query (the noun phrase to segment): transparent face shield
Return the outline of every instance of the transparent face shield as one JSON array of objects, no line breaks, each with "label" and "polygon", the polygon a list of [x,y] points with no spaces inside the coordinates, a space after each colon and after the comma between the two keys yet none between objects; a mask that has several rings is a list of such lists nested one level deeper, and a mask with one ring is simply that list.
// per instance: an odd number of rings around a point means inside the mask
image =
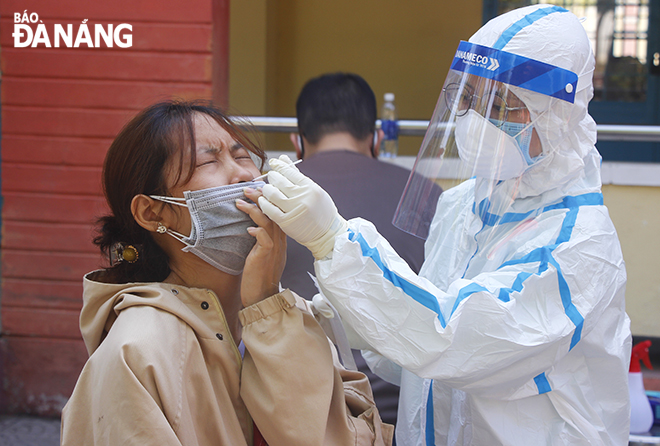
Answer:
[{"label": "transparent face shield", "polygon": [[467,42],[461,42],[445,82],[420,150],[395,214],[393,224],[408,233],[427,239],[441,188],[447,190],[474,176],[481,182],[487,181],[492,189],[502,182],[518,180],[527,170],[545,156],[551,148],[544,140],[544,124],[556,101],[573,103],[577,78],[575,73],[531,59]]}]

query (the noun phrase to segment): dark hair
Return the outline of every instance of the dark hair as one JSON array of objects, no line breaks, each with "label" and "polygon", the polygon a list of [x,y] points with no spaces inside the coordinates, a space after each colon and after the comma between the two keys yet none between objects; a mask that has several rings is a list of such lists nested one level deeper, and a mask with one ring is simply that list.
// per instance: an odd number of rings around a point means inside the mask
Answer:
[{"label": "dark hair", "polygon": [[[178,156],[179,171],[176,176],[175,185],[182,179],[186,182],[193,176],[196,159],[194,117],[196,113],[204,114],[214,120],[237,141],[261,159],[260,169],[266,157],[265,153],[235,124],[220,110],[207,101],[177,101],[173,100],[155,104],[142,111],[124,126],[109,148],[103,166],[103,189],[111,214],[98,219],[99,234],[93,241],[109,259],[117,245],[125,246],[132,245],[137,248],[139,258],[133,263],[122,261],[106,269],[107,280],[120,283],[162,281],[170,274],[169,258],[152,237],[150,233],[136,222],[131,211],[131,201],[137,195],[168,195],[165,171]],[[186,157],[190,157],[190,163],[185,162]],[[184,173],[184,165],[190,166]]]},{"label": "dark hair", "polygon": [[375,95],[368,83],[359,75],[348,73],[334,73],[320,76],[308,81],[302,90],[297,100],[296,109],[299,131],[310,143],[315,144],[325,135],[340,132],[349,132],[355,139],[362,140],[375,131],[375,122],[377,118],[377,109]]}]

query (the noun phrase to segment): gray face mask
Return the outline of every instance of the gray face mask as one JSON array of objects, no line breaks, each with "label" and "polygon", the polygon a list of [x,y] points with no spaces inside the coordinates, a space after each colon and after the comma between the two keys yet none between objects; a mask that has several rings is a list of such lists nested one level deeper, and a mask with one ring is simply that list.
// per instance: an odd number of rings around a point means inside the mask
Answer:
[{"label": "gray face mask", "polygon": [[186,236],[170,229],[166,230],[168,234],[186,245],[182,250],[186,252],[190,252],[222,271],[232,275],[239,275],[243,270],[246,258],[256,242],[255,238],[247,233],[247,228],[256,225],[247,214],[241,211],[236,207],[235,200],[240,198],[251,203],[242,192],[245,187],[257,188],[266,185],[261,181],[246,183],[240,183],[200,190],[184,192],[184,198],[179,198],[159,196],[150,197],[171,204],[187,207],[191,216],[192,227],[190,236]]}]

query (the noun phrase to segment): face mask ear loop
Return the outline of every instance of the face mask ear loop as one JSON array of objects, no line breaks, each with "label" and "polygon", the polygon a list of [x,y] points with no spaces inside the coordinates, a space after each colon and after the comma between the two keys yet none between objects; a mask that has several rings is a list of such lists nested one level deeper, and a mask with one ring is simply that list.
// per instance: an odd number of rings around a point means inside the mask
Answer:
[{"label": "face mask ear loop", "polygon": [[189,246],[189,244],[182,239],[187,238],[187,237],[182,234],[168,228],[166,232],[169,235],[180,242],[187,246]]},{"label": "face mask ear loop", "polygon": [[185,203],[186,199],[184,198],[179,198],[163,196],[151,195],[148,196],[152,198],[163,202],[180,206],[185,207],[187,207],[187,204]]},{"label": "face mask ear loop", "polygon": [[[184,198],[168,197],[166,196],[150,195],[150,197],[156,200],[162,201],[166,203],[172,204],[188,208],[187,204],[184,202],[187,200]],[[187,246],[190,246],[183,239],[187,238],[186,236],[168,228],[165,233]],[[184,203],[181,203],[182,200]]]},{"label": "face mask ear loop", "polygon": [[545,109],[540,113],[533,119],[522,128],[521,131],[514,135],[513,134],[513,138],[515,138],[522,134],[524,132],[531,126],[536,122],[546,113],[547,109]]}]

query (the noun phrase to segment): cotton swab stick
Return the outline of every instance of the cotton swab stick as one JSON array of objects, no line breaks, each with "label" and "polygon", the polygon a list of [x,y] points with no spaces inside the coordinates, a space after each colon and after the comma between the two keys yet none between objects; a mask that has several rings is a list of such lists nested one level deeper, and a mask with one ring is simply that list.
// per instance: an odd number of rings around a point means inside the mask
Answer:
[{"label": "cotton swab stick", "polygon": [[[256,177],[251,181],[256,181],[260,180],[264,178],[269,174],[267,173],[260,176]],[[292,163],[294,165],[299,163],[303,161],[304,160],[300,159]]]}]

